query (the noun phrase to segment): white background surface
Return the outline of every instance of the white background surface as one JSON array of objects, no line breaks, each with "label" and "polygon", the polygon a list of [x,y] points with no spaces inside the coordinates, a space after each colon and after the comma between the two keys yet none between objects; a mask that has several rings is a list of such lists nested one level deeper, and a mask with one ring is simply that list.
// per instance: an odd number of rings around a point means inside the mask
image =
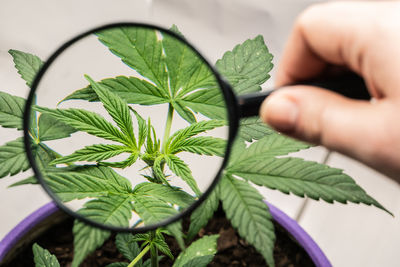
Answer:
[{"label": "white background surface", "polygon": [[[49,0],[23,1],[2,0],[0,8],[0,90],[25,97],[28,91],[24,82],[15,71],[11,56],[6,52],[10,49],[17,49],[35,54],[44,59],[65,40],[82,31],[108,22],[125,21],[147,22],[156,23],[168,27],[173,23],[177,24],[189,40],[213,62],[237,44],[261,34],[274,57],[274,64],[278,62],[280,53],[296,15],[309,4],[316,1],[284,0],[271,0],[267,1],[255,0],[205,0],[201,1],[185,0],[146,0],[124,1],[120,0],[62,1]],[[302,213],[303,199],[266,189],[260,189],[266,198],[294,218],[299,218],[299,222],[318,243],[331,261],[333,265],[341,267],[354,266],[372,267],[379,266],[400,266],[397,254],[400,243],[400,190],[399,186],[386,178],[354,161],[335,153],[328,158],[328,164],[343,169],[357,181],[367,192],[395,214],[394,218],[375,208],[362,205],[327,204],[322,202],[308,201]],[[7,189],[8,185],[29,175],[25,173],[17,176],[0,179],[0,238],[4,237],[21,219],[50,200],[38,186],[25,186]],[[303,157],[321,162],[328,152],[323,148],[314,148],[298,154]],[[21,132],[0,128],[1,144],[20,136]]]}]

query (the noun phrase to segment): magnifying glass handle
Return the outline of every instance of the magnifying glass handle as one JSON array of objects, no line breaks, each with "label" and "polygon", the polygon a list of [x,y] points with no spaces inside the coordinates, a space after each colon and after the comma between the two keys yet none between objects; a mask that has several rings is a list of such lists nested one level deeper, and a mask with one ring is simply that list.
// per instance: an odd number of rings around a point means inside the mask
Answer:
[{"label": "magnifying glass handle", "polygon": [[[332,77],[327,77],[319,78],[307,81],[300,82],[290,85],[305,85],[316,86],[324,88],[333,91],[342,95],[354,99],[363,100],[367,100],[371,99],[363,78],[357,74],[352,72],[347,72],[347,73]],[[262,103],[273,91],[280,88],[278,88],[258,93],[249,94],[238,96],[238,102],[240,107],[241,113],[241,118],[255,116],[259,115],[259,110]]]}]

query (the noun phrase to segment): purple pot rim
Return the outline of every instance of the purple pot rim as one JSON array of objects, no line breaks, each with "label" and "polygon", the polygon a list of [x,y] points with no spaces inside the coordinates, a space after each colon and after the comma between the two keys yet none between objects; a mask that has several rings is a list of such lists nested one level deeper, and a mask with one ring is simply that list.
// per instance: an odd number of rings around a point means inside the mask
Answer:
[{"label": "purple pot rim", "polygon": [[[265,201],[269,208],[273,219],[289,232],[305,250],[316,265],[318,267],[331,267],[331,264],[323,252],[315,242],[304,230],[298,223],[272,204]],[[45,218],[59,210],[54,202],[51,202],[41,207],[29,215],[10,231],[0,242],[0,263],[5,256],[21,238],[40,222]]]},{"label": "purple pot rim", "polygon": [[318,267],[332,267],[331,263],[321,249],[308,233],[293,219],[286,214],[282,211],[270,203],[265,201],[269,208],[273,219],[290,233],[304,249],[308,254],[314,263]]},{"label": "purple pot rim", "polygon": [[28,232],[45,218],[58,211],[58,208],[54,202],[50,202],[41,207],[33,212],[24,219],[19,223],[1,240],[0,245],[0,264],[6,255],[23,236],[25,236]]}]

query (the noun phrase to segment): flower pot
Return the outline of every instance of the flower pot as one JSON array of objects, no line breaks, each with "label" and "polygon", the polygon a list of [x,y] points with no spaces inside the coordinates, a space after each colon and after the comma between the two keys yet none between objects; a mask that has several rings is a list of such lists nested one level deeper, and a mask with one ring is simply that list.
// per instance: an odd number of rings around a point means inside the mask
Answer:
[{"label": "flower pot", "polygon": [[[22,221],[7,234],[0,243],[0,263],[8,262],[11,259],[24,247],[24,245],[29,243],[47,229],[53,224],[63,221],[67,216],[57,208],[54,203],[48,203],[31,214]],[[294,238],[304,249],[317,267],[330,267],[332,266],[326,256],[314,241],[300,226],[297,222],[289,217],[280,210],[271,204],[267,203],[270,209],[271,214],[275,221],[290,233]]]}]

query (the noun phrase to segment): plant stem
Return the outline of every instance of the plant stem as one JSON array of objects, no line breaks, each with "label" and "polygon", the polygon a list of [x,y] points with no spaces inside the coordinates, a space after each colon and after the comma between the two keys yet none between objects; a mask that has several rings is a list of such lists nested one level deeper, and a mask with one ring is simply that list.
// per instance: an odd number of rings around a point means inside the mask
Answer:
[{"label": "plant stem", "polygon": [[169,104],[168,111],[167,120],[166,122],[164,135],[162,144],[163,148],[162,149],[162,153],[164,152],[165,144],[169,137],[171,128],[172,122],[173,117],[174,109],[171,104]]},{"label": "plant stem", "polygon": [[128,266],[129,267],[133,267],[144,255],[148,252],[150,248],[150,244],[146,246],[136,257]]},{"label": "plant stem", "polygon": [[[151,265],[151,267],[159,267],[158,258],[158,251],[157,247],[153,245],[153,246],[150,247]],[[151,240],[154,240],[156,237],[156,232],[151,230],[150,235]]]}]

